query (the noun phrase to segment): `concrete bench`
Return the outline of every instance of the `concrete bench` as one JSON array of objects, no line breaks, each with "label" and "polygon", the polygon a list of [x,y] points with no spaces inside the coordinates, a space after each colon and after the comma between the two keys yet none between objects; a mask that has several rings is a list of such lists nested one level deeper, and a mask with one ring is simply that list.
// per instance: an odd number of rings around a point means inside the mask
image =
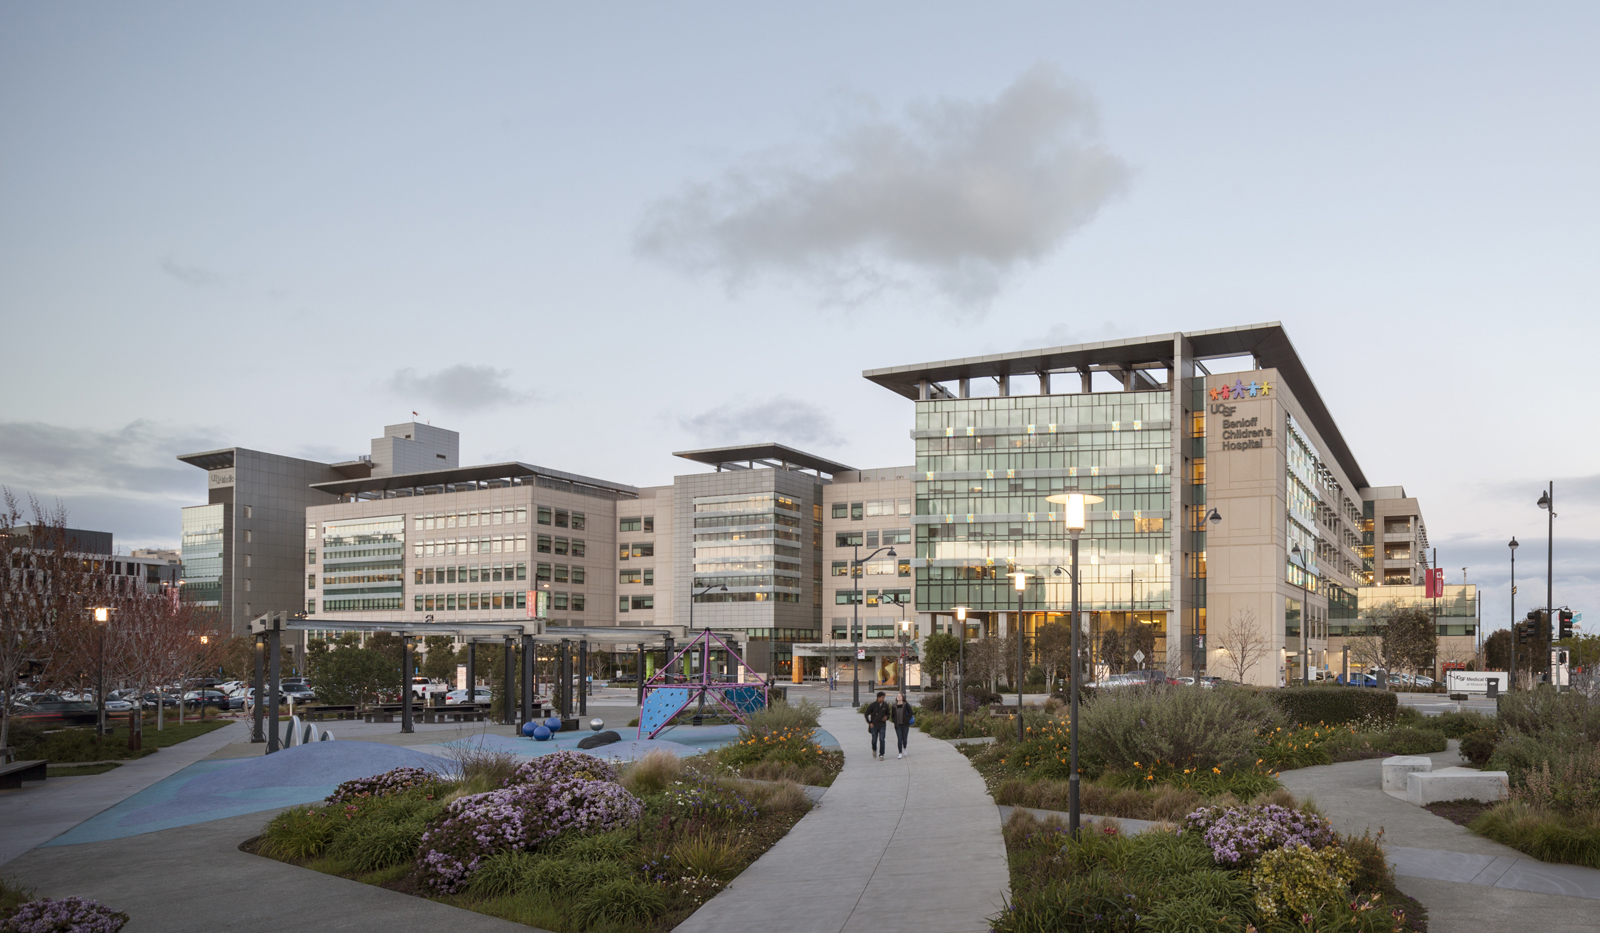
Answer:
[{"label": "concrete bench", "polygon": [[1446,768],[1432,772],[1413,771],[1407,775],[1406,795],[1409,802],[1419,806],[1439,802],[1463,799],[1492,803],[1506,799],[1509,794],[1508,774],[1503,771],[1481,771],[1465,768]]},{"label": "concrete bench", "polygon": [[1424,756],[1396,756],[1382,761],[1382,790],[1405,792],[1408,786],[1407,781],[1408,775],[1415,772],[1429,772],[1433,769],[1431,759]]},{"label": "concrete bench", "polygon": [[24,781],[46,781],[48,761],[44,760],[16,761],[0,766],[0,789],[19,789]]}]

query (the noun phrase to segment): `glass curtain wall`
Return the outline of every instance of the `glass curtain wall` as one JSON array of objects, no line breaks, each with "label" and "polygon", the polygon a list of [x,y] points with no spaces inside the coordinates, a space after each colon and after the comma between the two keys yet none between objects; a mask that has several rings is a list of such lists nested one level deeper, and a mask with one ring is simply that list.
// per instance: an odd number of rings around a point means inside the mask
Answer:
[{"label": "glass curtain wall", "polygon": [[406,516],[397,515],[324,522],[322,538],[322,612],[399,610],[404,606]]},{"label": "glass curtain wall", "polygon": [[1171,394],[1167,390],[1094,394],[921,401],[917,404],[916,599],[919,612],[949,612],[955,605],[986,613],[1016,610],[1017,595],[1007,574],[1019,568],[1032,576],[1024,598],[1025,632],[1066,610],[1070,601],[1069,578],[1053,573],[1070,562],[1068,535],[1057,507],[1045,498],[1072,489],[1103,497],[1104,502],[1092,506],[1080,542],[1082,608],[1093,615],[1096,630],[1123,632],[1148,625],[1164,637],[1164,622],[1171,605]]},{"label": "glass curtain wall", "polygon": [[224,563],[224,536],[227,505],[223,503],[182,508],[181,557],[184,575],[182,590],[183,599],[198,607],[209,609],[220,609]]},{"label": "glass curtain wall", "polygon": [[[802,549],[805,540],[800,501],[779,493],[694,497],[693,562],[693,586],[695,603],[779,602],[800,603],[803,571]],[[700,589],[726,586],[728,590],[699,594]]]}]

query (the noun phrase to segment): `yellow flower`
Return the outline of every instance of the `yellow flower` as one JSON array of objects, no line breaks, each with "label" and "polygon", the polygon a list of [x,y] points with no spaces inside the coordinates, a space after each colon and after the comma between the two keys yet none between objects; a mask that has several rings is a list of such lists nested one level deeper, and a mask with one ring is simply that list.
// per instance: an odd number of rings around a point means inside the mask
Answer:
[{"label": "yellow flower", "polygon": [[1133,763],[1136,768],[1141,767],[1140,762],[1136,761]]}]

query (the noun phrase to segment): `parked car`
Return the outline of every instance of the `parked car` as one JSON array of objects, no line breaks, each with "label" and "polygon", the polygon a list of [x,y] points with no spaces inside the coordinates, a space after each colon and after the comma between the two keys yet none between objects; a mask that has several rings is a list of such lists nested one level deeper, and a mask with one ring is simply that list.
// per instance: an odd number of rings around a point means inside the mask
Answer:
[{"label": "parked car", "polygon": [[433,696],[448,693],[450,688],[445,683],[420,675],[414,675],[412,682],[412,692],[416,696],[430,703]]},{"label": "parked car", "polygon": [[38,726],[63,726],[96,724],[99,717],[98,710],[94,705],[82,702],[56,699],[40,701],[25,707],[13,714],[13,718]]},{"label": "parked car", "polygon": [[230,708],[230,701],[226,694],[216,690],[195,690],[184,695],[184,704],[190,708],[200,708],[206,705],[215,706],[224,709]]},{"label": "parked car", "polygon": [[131,701],[124,699],[108,698],[103,705],[107,713],[121,713],[130,711],[134,708]]},{"label": "parked car", "polygon": [[1142,670],[1110,675],[1103,681],[1096,682],[1090,685],[1097,689],[1105,689],[1136,686],[1177,685],[1177,681],[1167,676],[1164,672],[1152,670]]},{"label": "parked car", "polygon": [[447,693],[445,701],[446,705],[457,705],[468,702],[486,704],[491,702],[491,688],[481,686],[474,688],[472,700],[467,700],[467,691],[463,689],[453,690]]},{"label": "parked car", "polygon": [[298,704],[302,704],[314,701],[316,697],[314,691],[306,684],[302,682],[293,684],[283,683],[280,688],[280,694],[286,698],[291,699]]}]

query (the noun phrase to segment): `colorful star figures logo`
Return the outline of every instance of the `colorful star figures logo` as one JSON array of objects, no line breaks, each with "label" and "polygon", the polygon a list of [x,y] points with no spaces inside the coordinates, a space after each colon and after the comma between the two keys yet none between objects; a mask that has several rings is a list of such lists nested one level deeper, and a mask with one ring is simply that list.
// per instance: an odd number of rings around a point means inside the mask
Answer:
[{"label": "colorful star figures logo", "polygon": [[1270,382],[1260,382],[1252,381],[1248,385],[1237,379],[1232,386],[1225,385],[1208,390],[1210,400],[1214,401],[1223,400],[1236,400],[1248,398],[1262,398],[1270,396],[1273,387]]}]

